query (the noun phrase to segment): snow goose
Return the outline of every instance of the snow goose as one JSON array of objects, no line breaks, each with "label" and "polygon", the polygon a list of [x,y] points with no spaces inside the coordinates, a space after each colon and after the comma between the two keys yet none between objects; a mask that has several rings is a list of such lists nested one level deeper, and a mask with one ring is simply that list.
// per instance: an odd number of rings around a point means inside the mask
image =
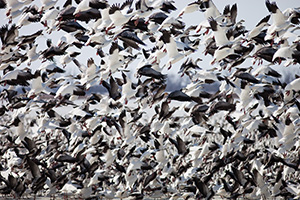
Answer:
[{"label": "snow goose", "polygon": [[150,6],[146,5],[150,2],[146,0],[138,0],[137,2],[136,0],[135,7],[135,11],[132,11],[135,13],[133,17],[132,16],[133,23],[136,27],[137,26],[140,20],[144,18],[149,16],[152,12],[152,11],[154,8]]},{"label": "snow goose", "polygon": [[102,30],[109,26],[112,22],[112,21],[109,16],[109,13],[110,7],[108,3],[107,6],[105,8],[101,9],[101,19],[98,19],[94,24],[93,29],[96,30]]},{"label": "snow goose", "polygon": [[148,3],[151,3],[147,0],[137,0],[135,4],[135,8],[142,17],[146,17],[141,15],[143,15],[143,13],[150,11],[152,11],[154,8],[147,5],[147,4],[151,5]]},{"label": "snow goose", "polygon": [[[7,25],[5,25],[0,28],[0,31],[3,35],[3,37],[1,37],[2,46],[2,50],[5,50],[6,46],[14,43],[16,41],[16,37],[19,37],[19,33],[18,29],[14,23],[9,29],[9,26]],[[9,50],[8,48],[7,50]]]},{"label": "snow goose", "polygon": [[21,28],[23,26],[28,25],[35,22],[39,22],[41,18],[41,17],[38,13],[37,9],[39,9],[35,6],[31,6],[29,7],[23,11],[22,15],[19,19],[17,25],[18,28]]},{"label": "snow goose", "polygon": [[67,67],[65,66],[72,61],[79,67],[79,68],[81,72],[81,66],[77,60],[76,61],[76,56],[80,55],[80,52],[75,52],[71,51],[73,52],[68,52],[68,53],[60,57],[60,63],[61,63],[63,67]]},{"label": "snow goose", "polygon": [[85,91],[78,85],[77,85],[74,83],[67,81],[69,82],[67,82],[58,89],[54,98],[62,97],[68,94],[72,95],[76,95],[80,96],[85,95]]},{"label": "snow goose", "polygon": [[148,30],[148,25],[145,20],[144,18],[135,19],[133,18],[129,20],[124,27],[125,28],[127,28],[131,30],[135,30],[135,28],[138,35],[142,35],[144,39],[145,38],[149,38],[150,34],[148,31],[149,29]]},{"label": "snow goose", "polygon": [[198,1],[198,0],[197,1],[190,3],[185,7],[182,9],[178,16],[179,17],[183,15],[184,14],[190,13],[200,10],[200,6],[202,3],[202,1]]},{"label": "snow goose", "polygon": [[124,100],[124,103],[127,104],[130,99],[135,96],[136,91],[134,90],[132,81],[124,74],[123,77],[124,75],[124,80],[126,80],[126,81],[122,86],[122,95],[121,100]]},{"label": "snow goose", "polygon": [[202,59],[201,58],[197,58],[195,62],[192,58],[187,58],[186,60],[181,66],[178,72],[178,73],[182,73],[181,77],[185,74],[186,74],[192,79],[191,75],[190,74],[190,70],[193,69],[197,70],[198,69],[202,69],[196,64],[200,61],[202,61]]},{"label": "snow goose", "polygon": [[269,20],[271,15],[269,15],[265,17],[261,20],[259,22],[254,29],[253,29],[249,32],[247,36],[247,40],[250,40],[259,35],[264,27],[269,26],[271,26],[268,23]]},{"label": "snow goose", "polygon": [[120,54],[119,45],[115,42],[113,42],[109,50],[108,61],[106,63],[106,71],[110,72],[109,73],[109,76],[113,73],[117,71],[122,65],[123,62],[120,59]]},{"label": "snow goose", "polygon": [[165,28],[170,27],[175,27],[177,29],[183,29],[185,27],[185,23],[179,20],[177,19],[179,18],[175,18],[171,16],[170,16],[166,18],[161,24],[158,29],[158,31],[160,31]]},{"label": "snow goose", "polygon": [[40,14],[41,13],[46,10],[47,10],[52,7],[55,6],[56,2],[57,4],[57,0],[40,0],[42,5],[41,6],[39,10]]},{"label": "snow goose", "polygon": [[63,21],[72,20],[74,19],[74,15],[73,15],[75,11],[76,8],[70,5],[67,6],[63,8],[65,9],[60,10],[58,16],[57,15],[57,19],[59,22]]},{"label": "snow goose", "polygon": [[56,65],[55,63],[50,63],[52,64],[47,63],[43,63],[38,69],[40,70],[44,70],[49,74],[47,75],[51,76],[57,73],[63,73],[66,71]]},{"label": "snow goose", "polygon": [[[107,32],[111,29],[116,26],[122,26],[128,22],[132,17],[134,13],[127,13],[129,10],[131,6],[133,1],[131,0],[126,0],[121,6],[118,4],[114,4],[110,7],[109,12],[109,16],[112,21],[110,25],[106,28],[106,32]],[[125,9],[126,8],[128,9]]]},{"label": "snow goose", "polygon": [[119,90],[119,88],[114,78],[112,77],[111,76],[108,84],[107,82],[103,80],[102,85],[108,90],[109,94],[110,97],[116,101],[121,98],[121,94]]},{"label": "snow goose", "polygon": [[103,9],[107,7],[108,3],[105,1],[99,0],[101,1],[97,0],[83,0],[81,1],[80,2],[76,8],[74,12],[74,16],[75,16],[81,12],[83,12],[91,9],[91,8],[99,10],[97,9]]},{"label": "snow goose", "polygon": [[[202,83],[209,83],[218,82],[218,74],[215,73],[211,71],[203,70],[204,69],[200,70],[199,70],[197,74],[194,75],[192,80],[197,82],[200,81]],[[193,84],[188,86],[199,87],[199,84],[196,83],[195,85]],[[215,70],[214,68],[213,70]],[[201,92],[200,90],[199,92]]]},{"label": "snow goose", "polygon": [[24,140],[24,139],[28,133],[28,130],[25,130],[25,123],[24,125],[25,118],[25,114],[20,114],[15,117],[14,118],[12,122],[9,126],[12,128],[15,128],[15,132],[14,132],[18,138],[18,143],[19,143]]},{"label": "snow goose", "polygon": [[282,147],[285,151],[289,151],[294,145],[295,143],[295,138],[296,136],[295,131],[295,127],[291,120],[289,116],[287,116],[285,120],[285,125],[284,130],[282,134],[282,138],[279,141],[280,146],[284,146]]},{"label": "snow goose", "polygon": [[0,83],[3,83],[11,85],[21,85],[25,86],[30,84],[27,81],[32,79],[33,77],[33,76],[30,69],[25,70],[15,69],[5,74],[1,79]]},{"label": "snow goose", "polygon": [[300,90],[300,78],[298,78],[292,81],[288,84],[287,84],[285,88],[284,99],[285,102],[288,102],[294,98],[294,92],[299,92]]},{"label": "snow goose", "polygon": [[273,23],[269,27],[267,31],[267,35],[265,36],[265,40],[272,39],[274,38],[279,31],[283,31],[284,32],[291,26],[293,26],[294,25],[290,22],[293,16],[293,15],[291,16],[287,19],[283,14],[279,8],[277,6],[276,2],[272,2],[272,3],[268,0],[266,0],[266,6],[269,11],[272,15],[273,19]]},{"label": "snow goose", "polygon": [[172,66],[172,64],[173,64],[179,61],[184,58],[185,55],[181,53],[178,52],[177,46],[175,41],[173,37],[171,37],[171,35],[169,31],[163,29],[162,34],[163,32],[162,39],[166,46],[166,50],[169,58],[167,65],[169,70]]},{"label": "snow goose", "polygon": [[[287,60],[288,60],[287,63],[285,63],[285,66],[287,66],[293,62],[293,54],[296,49],[295,48],[296,44],[294,44],[290,46],[289,45],[287,40],[284,40],[281,44],[279,49],[277,50],[273,56],[272,61],[273,62],[279,61],[278,62],[280,65],[282,60],[282,59]],[[292,62],[288,62],[289,60]]]},{"label": "snow goose", "polygon": [[27,60],[27,65],[29,66],[32,64],[30,63],[38,59],[40,55],[40,54],[36,52],[37,45],[34,45],[30,44],[30,47],[32,47],[28,50],[27,55],[28,59]]},{"label": "snow goose", "polygon": [[229,43],[229,41],[226,35],[226,30],[225,28],[220,26],[215,19],[211,18],[208,19],[208,20],[212,30],[213,30],[214,36],[216,42],[216,46],[219,47],[220,47]]},{"label": "snow goose", "polygon": [[257,76],[260,78],[259,75],[266,76],[271,76],[276,78],[280,78],[281,76],[281,74],[280,74],[275,70],[270,67],[271,66],[263,65],[252,72],[252,75]]},{"label": "snow goose", "polygon": [[295,16],[290,20],[291,22],[292,23],[296,25],[299,24],[300,20],[299,22],[300,16],[300,8],[287,8],[287,9],[283,11],[284,16],[288,17],[293,16]]},{"label": "snow goose", "polygon": [[232,46],[228,46],[226,45],[221,47],[216,50],[213,57],[214,57],[214,58],[211,63],[212,65],[217,62],[219,62],[226,58],[235,60],[241,56],[240,54],[236,54],[234,50],[234,48],[239,44],[233,44]]},{"label": "snow goose", "polygon": [[[44,26],[49,28],[53,27],[54,23],[55,25],[55,20],[60,12],[57,8],[51,8],[53,9],[49,9],[45,14],[44,13],[40,21]],[[50,24],[49,22],[50,20]]]},{"label": "snow goose", "polygon": [[167,99],[168,97],[168,100],[172,100],[183,101],[192,101],[192,98],[186,94],[184,93],[180,90],[176,90],[172,92],[168,95]]},{"label": "snow goose", "polygon": [[230,5],[225,6],[224,10],[223,11],[223,16],[222,14],[219,20],[221,21],[222,26],[226,26],[228,27],[232,26],[236,24],[237,10],[237,4],[234,4],[230,9]]},{"label": "snow goose", "polygon": [[166,13],[161,12],[157,12],[149,16],[147,22],[146,20],[147,25],[149,22],[154,22],[156,24],[162,24],[164,20],[168,18],[168,15],[164,14]]},{"label": "snow goose", "polygon": [[8,160],[7,167],[8,167],[10,171],[11,170],[15,167],[16,168],[20,167],[23,161],[24,160],[17,155],[18,154],[20,153],[16,153],[16,151],[12,149],[8,149],[3,156],[5,158]]},{"label": "snow goose", "polygon": [[196,32],[198,33],[203,27],[207,29],[205,33],[206,35],[208,32],[210,27],[209,20],[211,18],[212,18],[219,22],[222,22],[224,18],[223,14],[222,16],[221,14],[215,5],[212,0],[204,0],[206,1],[202,1],[202,2],[200,5],[200,10],[203,11],[205,16],[206,20],[202,21],[196,28]]},{"label": "snow goose", "polygon": [[58,25],[59,31],[61,29],[69,33],[70,32],[74,32],[79,30],[86,31],[86,29],[77,22],[74,20],[66,20],[68,21],[59,22],[61,23],[57,22],[57,27]]},{"label": "snow goose", "polygon": [[65,51],[69,46],[64,43],[59,46],[56,46],[52,45],[52,42],[50,38],[49,40],[48,38],[47,43],[48,48],[41,52],[40,58],[45,60],[42,61],[45,62],[47,60],[53,60],[54,58],[54,56],[61,55],[62,55],[66,52]]},{"label": "snow goose", "polygon": [[99,45],[101,47],[105,47],[111,43],[112,41],[113,40],[108,40],[105,38],[105,34],[102,32],[98,32],[90,36],[88,40],[87,40],[85,44],[86,46],[91,45]]},{"label": "snow goose", "polygon": [[72,44],[80,41],[75,37],[76,34],[81,33],[81,30],[79,30],[74,32],[63,34],[65,35],[61,36],[57,43],[57,46],[60,46],[65,43],[66,44],[71,45],[69,46],[74,45]]},{"label": "snow goose", "polygon": [[221,14],[215,5],[212,0],[204,0],[200,6],[200,8],[203,12],[204,10],[205,18],[208,19],[211,17],[215,19],[216,18],[220,16]]},{"label": "snow goose", "polygon": [[91,81],[97,76],[97,71],[98,73],[99,68],[94,62],[93,58],[89,58],[87,62],[87,68],[82,75],[82,79],[80,81],[82,85],[83,85]]},{"label": "snow goose", "polygon": [[34,77],[31,83],[31,89],[27,95],[30,98],[32,98],[41,93],[49,94],[53,91],[51,89],[47,87],[47,86],[44,82],[43,78],[44,74],[43,73],[42,75],[40,70],[37,70],[35,73]]},{"label": "snow goose", "polygon": [[10,19],[14,18],[13,13],[14,13],[19,10],[25,5],[31,4],[32,0],[9,0],[11,1],[6,1],[6,16],[9,17],[10,17]]},{"label": "snow goose", "polygon": [[173,11],[177,10],[176,6],[173,5],[173,3],[176,3],[172,0],[160,0],[155,2],[151,5],[151,6],[155,8],[158,8],[163,11],[167,13],[171,13]]},{"label": "snow goose", "polygon": [[31,45],[41,36],[43,35],[43,30],[39,30],[34,33],[29,35],[23,35],[18,37],[18,48],[23,49],[22,45],[23,46],[27,44],[30,46]]},{"label": "snow goose", "polygon": [[287,191],[293,195],[293,198],[297,199],[300,198],[300,186],[295,184],[288,184],[286,188]]}]

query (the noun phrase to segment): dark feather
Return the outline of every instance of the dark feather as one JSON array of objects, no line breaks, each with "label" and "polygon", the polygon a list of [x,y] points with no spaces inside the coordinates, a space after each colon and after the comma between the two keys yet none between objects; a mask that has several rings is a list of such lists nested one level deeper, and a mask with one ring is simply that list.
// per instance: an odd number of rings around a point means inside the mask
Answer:
[{"label": "dark feather", "polygon": [[143,182],[143,187],[145,187],[152,181],[156,178],[157,174],[156,170],[155,172],[151,174],[146,177],[144,183]]},{"label": "dark feather", "polygon": [[267,23],[269,21],[270,17],[270,15],[268,15],[265,17],[261,20],[260,20],[256,26],[258,26],[263,23]]}]

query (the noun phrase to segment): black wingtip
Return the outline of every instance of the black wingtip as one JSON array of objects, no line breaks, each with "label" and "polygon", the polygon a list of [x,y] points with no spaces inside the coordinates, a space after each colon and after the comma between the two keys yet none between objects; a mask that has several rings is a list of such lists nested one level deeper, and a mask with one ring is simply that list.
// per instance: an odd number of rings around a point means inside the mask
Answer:
[{"label": "black wingtip", "polygon": [[273,13],[277,13],[276,12],[278,8],[276,2],[272,2],[272,3],[268,0],[266,0],[265,5],[266,3],[266,6],[269,11],[269,12]]},{"label": "black wingtip", "polygon": [[210,17],[208,20],[211,27],[213,31],[217,31],[217,22],[212,18],[214,17]]}]

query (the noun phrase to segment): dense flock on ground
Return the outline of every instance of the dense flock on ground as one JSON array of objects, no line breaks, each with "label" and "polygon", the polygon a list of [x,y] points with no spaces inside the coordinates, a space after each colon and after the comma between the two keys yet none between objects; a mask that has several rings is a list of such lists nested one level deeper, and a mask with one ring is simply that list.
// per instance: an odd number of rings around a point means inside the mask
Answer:
[{"label": "dense flock on ground", "polygon": [[[57,7],[58,1],[41,0],[37,6],[34,0],[0,0],[0,11],[6,13],[7,23],[0,28],[1,45],[0,56],[0,81],[1,87],[0,102],[0,194],[16,198],[34,196],[72,196],[91,199],[127,198],[132,199],[155,198],[178,199],[210,199],[215,197],[227,199],[245,198],[250,199],[300,199],[300,158],[300,105],[299,101],[300,81],[299,75],[292,71],[289,79],[284,79],[278,68],[300,67],[300,41],[299,32],[300,8],[279,9],[276,2],[265,1],[266,8],[271,14],[262,17],[255,27],[244,27],[244,20],[237,21],[238,4],[229,5],[224,8],[217,8],[212,0],[200,0],[189,4],[182,10],[177,10],[175,1],[163,0],[127,0],[119,4],[110,4],[104,0],[67,0]],[[180,66],[179,74],[189,79],[189,85],[167,92],[167,81],[175,63]],[[188,27],[181,17],[196,12],[206,19]],[[206,55],[211,58],[211,67],[205,70],[198,66]],[[59,41],[56,45],[48,36],[57,34]],[[93,52],[89,57],[79,57],[85,51]],[[30,30],[30,35],[19,34],[24,29]],[[106,92],[99,92],[93,87],[102,87]],[[40,30],[32,28],[37,24],[42,25]]]}]

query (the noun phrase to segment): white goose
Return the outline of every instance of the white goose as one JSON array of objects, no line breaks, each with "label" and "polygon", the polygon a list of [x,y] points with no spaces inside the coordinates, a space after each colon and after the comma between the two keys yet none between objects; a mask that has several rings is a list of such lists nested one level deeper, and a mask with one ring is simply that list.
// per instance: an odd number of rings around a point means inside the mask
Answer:
[{"label": "white goose", "polygon": [[209,19],[211,17],[215,19],[216,18],[220,16],[221,14],[218,9],[215,5],[212,0],[204,0],[203,3],[204,9],[205,7],[204,12],[206,19]]},{"label": "white goose", "polygon": [[16,69],[7,73],[3,76],[2,75],[1,81],[10,80],[12,80],[17,79],[17,78],[20,72],[21,74],[22,70]]},{"label": "white goose", "polygon": [[85,11],[90,9],[90,8],[89,4],[90,0],[82,0],[77,6],[73,14],[75,16],[77,13]]},{"label": "white goose", "polygon": [[122,93],[121,102],[123,99],[126,105],[130,99],[135,96],[136,91],[132,89],[132,81],[128,78],[126,78],[126,83],[122,85]]},{"label": "white goose", "polygon": [[215,19],[211,18],[208,19],[210,20],[208,20],[211,27],[212,28],[216,43],[216,46],[219,47],[220,47],[229,43],[229,41],[226,35],[226,30],[225,28],[220,26]]},{"label": "white goose", "polygon": [[54,63],[48,63],[46,62],[42,64],[38,69],[38,70],[42,70],[40,71],[45,70],[47,72],[49,77],[50,77],[56,74],[57,73],[62,73],[65,71],[59,67]]},{"label": "white goose", "polygon": [[132,18],[130,19],[133,20],[134,20],[134,24],[137,25],[140,18],[145,18],[147,17],[152,13],[153,7],[152,7],[147,4],[151,3],[147,0],[138,0],[137,2],[136,0],[135,6],[135,10],[133,12],[134,14]]},{"label": "white goose", "polygon": [[38,59],[40,55],[40,54],[36,52],[37,45],[33,45],[28,51],[27,54],[28,58],[27,61],[27,65],[30,66],[32,62]]},{"label": "white goose", "polygon": [[33,1],[31,0],[22,0],[24,1],[20,0],[22,1],[18,0],[8,0],[10,1],[6,1],[6,8],[7,6],[6,16],[11,16],[13,12],[20,10],[23,6],[31,3]]},{"label": "white goose", "polygon": [[213,61],[211,62],[212,66],[214,63],[219,62],[224,59],[228,56],[230,55],[237,56],[239,55],[234,52],[234,47],[239,44],[234,44],[231,46],[224,46],[220,48],[217,49],[214,54]]},{"label": "white goose", "polygon": [[15,118],[14,122],[16,122],[18,121],[18,123],[14,125],[17,126],[13,128],[15,128],[13,132],[17,137],[18,135],[18,138],[16,142],[17,144],[21,143],[28,134],[28,130],[26,128],[24,124],[24,120],[26,119],[25,116],[24,112],[23,114],[18,114]]},{"label": "white goose", "polygon": [[6,15],[9,19],[9,23],[11,23],[13,18],[15,18],[21,14],[22,12],[21,8],[25,5],[31,4],[32,0],[8,0],[10,1],[6,1],[6,6],[7,8]]},{"label": "white goose", "polygon": [[71,82],[67,82],[58,89],[54,98],[62,97],[67,94],[70,94],[73,100],[76,100],[76,97],[73,95],[74,91],[75,91],[79,88],[76,85],[76,81],[75,83]]},{"label": "white goose", "polygon": [[36,71],[35,75],[36,77],[32,80],[31,85],[31,89],[27,95],[30,98],[32,98],[36,96],[41,93],[50,94],[52,92],[53,92],[44,82],[43,84],[42,78],[42,74],[41,76],[40,71]]},{"label": "white goose", "polygon": [[97,73],[99,69],[99,67],[95,64],[93,59],[91,58],[89,58],[87,63],[87,67],[83,74],[82,75],[82,79],[80,81],[82,85],[83,85],[90,82],[91,81],[97,76]]},{"label": "white goose", "polygon": [[80,71],[82,71],[81,65],[79,65],[79,63],[76,59],[75,57],[81,54],[78,52],[68,52],[68,53],[60,57],[60,62],[64,68],[65,67],[66,67],[67,64],[73,61],[79,68]]},{"label": "white goose", "polygon": [[197,33],[201,31],[202,28],[206,28],[206,30],[205,34],[207,34],[209,30],[210,26],[209,21],[210,18],[217,19],[221,16],[221,14],[215,5],[212,0],[204,0],[200,6],[202,10],[203,12],[204,10],[205,19],[207,19],[199,23],[195,30]]},{"label": "white goose", "polygon": [[198,11],[200,7],[200,4],[203,2],[201,1],[194,1],[196,2],[189,3],[187,6],[182,9],[178,16],[179,17],[183,15],[183,14],[192,13]]},{"label": "white goose", "polygon": [[46,10],[47,10],[52,7],[55,6],[56,2],[57,4],[57,0],[40,0],[42,5],[41,6],[39,10],[40,14],[41,13]]},{"label": "white goose", "polygon": [[269,15],[265,17],[254,27],[256,28],[254,28],[248,33],[247,38],[249,40],[250,40],[260,34],[260,33],[263,29],[264,27],[269,26],[271,25],[269,24],[268,23],[269,18],[270,20],[270,15]]},{"label": "white goose", "polygon": [[294,96],[294,91],[296,92],[300,91],[300,78],[298,78],[294,80],[288,84],[287,84],[285,88],[284,99],[285,102],[289,102]]},{"label": "white goose", "polygon": [[178,18],[175,18],[171,16],[170,16],[166,18],[160,26],[159,25],[158,31],[162,30],[163,28],[170,27],[173,25],[177,25],[177,26],[181,27],[185,25],[184,23],[178,20]]},{"label": "white goose", "polygon": [[95,27],[92,27],[96,30],[102,30],[104,28],[108,27],[112,22],[111,18],[110,20],[109,11],[110,7],[108,5],[108,7],[101,10],[101,24],[99,20],[99,22],[100,24]]},{"label": "white goose", "polygon": [[144,62],[140,62],[139,66],[141,67],[145,65],[146,64],[150,63],[153,64],[159,64],[161,59],[167,55],[166,50],[166,48],[163,42],[161,41],[157,41],[155,48],[155,51],[149,54],[149,56],[146,63]]},{"label": "white goose", "polygon": [[20,27],[28,25],[32,23],[32,22],[31,18],[32,20],[35,16],[30,12],[25,12],[27,13],[23,13],[19,19],[17,25],[18,28],[22,28]]},{"label": "white goose", "polygon": [[298,185],[293,184],[289,184],[289,185],[286,186],[288,187],[285,187],[287,191],[294,195],[294,197],[292,198],[299,199],[300,197],[300,186]]},{"label": "white goose", "polygon": [[[109,16],[112,22],[111,23],[107,28],[106,31],[107,32],[111,29],[116,26],[121,26],[128,22],[134,15],[134,13],[127,14],[128,11],[130,6],[131,6],[132,1],[126,1],[120,8],[120,5],[114,4],[110,7],[109,12]],[[128,9],[124,9],[127,8],[128,6]]]},{"label": "white goose", "polygon": [[166,65],[168,69],[171,69],[172,65],[173,64],[179,61],[184,58],[185,55],[181,53],[179,53],[177,47],[176,43],[174,39],[168,31],[164,30],[163,31],[163,39],[166,46],[167,56],[168,54],[169,59]]},{"label": "white goose", "polygon": [[77,38],[74,36],[78,33],[80,33],[80,30],[73,32],[64,34],[58,41],[57,44],[57,46],[61,46],[64,43],[68,43],[66,44],[72,45],[73,42],[79,42]]},{"label": "white goose", "polygon": [[271,2],[268,0],[266,0],[266,5],[269,11],[272,14],[273,22],[269,27],[267,31],[267,33],[265,37],[265,40],[273,39],[276,35],[277,32],[281,31],[285,32],[290,26],[293,26],[290,21],[294,14],[290,16],[287,18],[277,6],[276,2],[269,3]]},{"label": "white goose", "polygon": [[106,38],[106,34],[105,34],[102,32],[98,32],[90,36],[86,43],[84,44],[87,46],[91,44],[91,43],[95,43],[99,46],[101,47],[105,47],[111,43],[113,41],[111,40],[107,40]]},{"label": "white goose", "polygon": [[293,60],[292,54],[293,54],[295,49],[294,49],[296,45],[297,44],[294,44],[290,46],[289,45],[287,40],[284,40],[283,43],[281,43],[280,47],[275,53],[273,56],[272,60],[273,62],[278,59],[279,60],[279,64],[281,64],[281,59],[284,58],[282,59],[286,59],[288,60],[287,63],[290,64]]},{"label": "white goose", "polygon": [[117,43],[113,43],[110,49],[108,57],[107,66],[107,70],[108,70],[110,74],[116,72],[118,68],[120,68],[124,62],[120,61],[120,56],[119,47]]},{"label": "white goose", "polygon": [[288,151],[294,146],[295,142],[296,133],[295,131],[295,127],[288,115],[285,120],[285,126],[282,134],[282,138],[279,141],[279,143],[281,147],[284,151]]},{"label": "white goose", "polygon": [[[56,20],[55,20],[57,17],[60,11],[58,9],[54,8],[49,10],[44,14],[43,15],[40,21],[45,27],[49,27],[50,28],[54,26]],[[49,22],[50,20],[50,24]]]}]

